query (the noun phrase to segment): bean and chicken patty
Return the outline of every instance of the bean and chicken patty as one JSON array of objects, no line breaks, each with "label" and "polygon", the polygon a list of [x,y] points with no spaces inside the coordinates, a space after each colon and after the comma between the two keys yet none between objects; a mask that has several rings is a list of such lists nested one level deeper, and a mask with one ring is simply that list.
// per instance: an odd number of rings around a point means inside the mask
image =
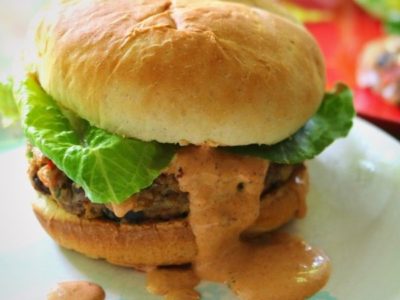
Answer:
[{"label": "bean and chicken patty", "polygon": [[[61,207],[66,211],[77,216],[89,219],[99,218],[106,219],[122,223],[137,223],[152,219],[161,220],[168,220],[187,216],[189,209],[189,198],[187,193],[180,190],[177,178],[181,174],[169,174],[163,173],[153,182],[151,186],[132,196],[124,202],[129,203],[129,209],[122,215],[117,213],[112,205],[92,203],[86,196],[84,190],[71,180],[35,147],[29,147],[28,151],[30,159],[28,173],[34,188],[41,194],[49,196]],[[295,165],[271,164],[264,181],[264,190],[261,196],[261,200],[264,195],[278,188],[290,179],[293,173],[299,168],[305,167],[301,164]],[[238,189],[242,189],[239,183]]]}]

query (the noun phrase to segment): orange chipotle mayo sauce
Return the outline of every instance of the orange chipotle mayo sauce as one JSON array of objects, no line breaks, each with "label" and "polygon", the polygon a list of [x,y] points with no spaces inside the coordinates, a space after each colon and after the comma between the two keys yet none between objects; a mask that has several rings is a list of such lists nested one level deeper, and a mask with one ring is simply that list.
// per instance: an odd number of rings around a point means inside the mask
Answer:
[{"label": "orange chipotle mayo sauce", "polygon": [[196,300],[200,299],[200,294],[196,291],[194,289],[200,281],[192,268],[188,267],[170,267],[166,268],[159,268],[149,271],[147,275],[147,282],[148,280],[147,290],[153,294],[162,295],[168,300]]},{"label": "orange chipotle mayo sauce", "polygon": [[105,293],[102,287],[96,284],[85,281],[71,281],[69,282],[63,282],[58,284],[56,288],[51,291],[48,295],[47,300],[105,300]]},{"label": "orange chipotle mayo sauce", "polygon": [[[324,286],[328,279],[330,271],[329,259],[324,253],[311,247],[301,240],[284,233],[272,233],[256,239],[244,241],[240,235],[254,224],[259,216],[260,198],[264,185],[264,180],[269,163],[262,159],[235,155],[205,147],[185,147],[178,153],[172,171],[181,170],[183,175],[178,178],[181,189],[190,195],[190,214],[189,219],[198,247],[198,254],[193,264],[194,273],[201,279],[225,283],[243,300],[302,299],[312,295]],[[148,281],[149,290],[162,295],[171,295],[171,291],[194,289],[184,283],[181,287],[175,283],[185,281],[173,274],[169,274],[169,281],[162,281],[165,286],[163,291],[156,289],[160,276],[160,268],[149,274]],[[165,299],[175,300],[190,299],[169,296]]]}]

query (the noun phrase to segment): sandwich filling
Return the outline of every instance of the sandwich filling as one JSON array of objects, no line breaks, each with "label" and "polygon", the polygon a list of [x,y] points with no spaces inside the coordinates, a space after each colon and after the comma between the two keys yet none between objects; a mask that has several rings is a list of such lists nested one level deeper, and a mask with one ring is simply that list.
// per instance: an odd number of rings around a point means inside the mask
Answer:
[{"label": "sandwich filling", "polygon": [[[28,172],[33,186],[40,194],[51,197],[59,206],[69,213],[85,218],[90,219],[98,218],[123,223],[139,223],[148,220],[166,221],[172,219],[186,217],[189,212],[189,200],[188,193],[181,190],[178,180],[182,175],[180,170],[173,172],[167,170],[159,175],[151,185],[138,193],[133,195],[121,204],[97,204],[90,201],[87,197],[83,189],[66,176],[60,169],[36,147],[29,147],[29,168]],[[305,169],[304,164],[281,164],[271,163],[267,173],[264,179],[264,184],[263,191],[260,197],[261,202],[265,197],[264,196],[274,191],[292,179],[292,177],[301,169]],[[236,186],[239,191],[245,187],[240,183]]]}]

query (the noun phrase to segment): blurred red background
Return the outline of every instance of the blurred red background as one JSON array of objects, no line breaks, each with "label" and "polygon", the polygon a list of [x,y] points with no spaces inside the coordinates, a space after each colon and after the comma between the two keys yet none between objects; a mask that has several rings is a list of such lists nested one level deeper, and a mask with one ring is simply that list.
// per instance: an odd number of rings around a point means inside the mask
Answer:
[{"label": "blurred red background", "polygon": [[328,88],[332,88],[336,82],[342,81],[351,86],[355,94],[355,104],[358,115],[372,122],[397,137],[400,137],[400,107],[384,102],[380,97],[374,94],[369,89],[362,89],[357,87],[355,76],[358,60],[364,46],[370,41],[385,35],[384,27],[381,21],[371,16],[351,0],[293,0],[298,4],[310,9],[319,9],[326,13],[321,21],[305,23],[307,27],[316,38],[320,44],[326,60],[327,72],[327,80]]}]

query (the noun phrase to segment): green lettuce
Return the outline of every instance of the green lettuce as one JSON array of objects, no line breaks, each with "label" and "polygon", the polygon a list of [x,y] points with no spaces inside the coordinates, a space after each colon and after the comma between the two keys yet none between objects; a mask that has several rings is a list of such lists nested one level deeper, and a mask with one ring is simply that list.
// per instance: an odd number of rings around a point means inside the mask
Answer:
[{"label": "green lettuce", "polygon": [[3,127],[7,127],[19,120],[19,111],[13,96],[13,82],[11,77],[0,80],[0,112],[2,124]]},{"label": "green lettuce", "polygon": [[22,119],[25,135],[32,144],[37,147],[48,157],[71,179],[83,188],[88,198],[95,203],[121,203],[132,195],[151,185],[152,183],[170,163],[177,149],[175,145],[152,142],[144,142],[136,139],[124,138],[93,126],[84,121],[78,126],[72,126],[69,118],[64,115],[56,103],[40,86],[34,78],[28,77],[15,87],[14,94],[22,113]]},{"label": "green lettuce", "polygon": [[355,114],[352,98],[352,94],[349,88],[340,83],[336,88],[334,92],[325,94],[323,101],[316,114],[298,131],[292,136],[274,145],[255,145],[231,147],[223,147],[228,151],[243,155],[256,156],[278,163],[287,164],[296,164],[312,158],[320,153],[336,139],[347,135],[352,126],[352,120]]}]

